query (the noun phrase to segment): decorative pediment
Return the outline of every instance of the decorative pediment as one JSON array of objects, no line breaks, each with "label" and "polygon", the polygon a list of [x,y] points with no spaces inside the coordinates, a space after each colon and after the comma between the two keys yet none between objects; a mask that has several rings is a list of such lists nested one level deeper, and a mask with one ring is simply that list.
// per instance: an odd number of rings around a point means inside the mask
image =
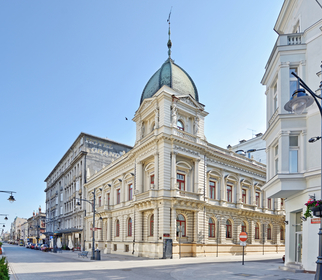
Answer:
[{"label": "decorative pediment", "polygon": [[193,98],[189,95],[185,95],[187,96],[181,96],[183,97],[178,96],[178,99],[183,102],[195,108],[202,110],[204,110],[204,106],[203,106]]}]

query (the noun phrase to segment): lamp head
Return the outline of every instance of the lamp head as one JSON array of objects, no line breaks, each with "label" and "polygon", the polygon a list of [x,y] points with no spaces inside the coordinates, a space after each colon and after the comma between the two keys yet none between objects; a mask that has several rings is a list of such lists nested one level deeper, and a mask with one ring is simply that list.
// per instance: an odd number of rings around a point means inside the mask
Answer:
[{"label": "lamp head", "polygon": [[8,199],[10,203],[14,203],[12,202],[16,201],[12,194],[12,192]]},{"label": "lamp head", "polygon": [[308,140],[309,143],[313,143],[321,139],[321,137],[319,136],[315,137],[313,137]]},{"label": "lamp head", "polygon": [[234,152],[237,153],[237,154],[245,156],[246,154],[244,150],[238,150]]},{"label": "lamp head", "polygon": [[8,217],[5,217],[4,220],[8,220]]},{"label": "lamp head", "polygon": [[295,90],[290,100],[285,104],[284,108],[286,111],[293,112],[298,115],[302,114],[303,111],[308,107],[312,105],[314,101],[312,97],[307,95],[305,92],[305,90],[303,89],[297,88],[299,89]]}]

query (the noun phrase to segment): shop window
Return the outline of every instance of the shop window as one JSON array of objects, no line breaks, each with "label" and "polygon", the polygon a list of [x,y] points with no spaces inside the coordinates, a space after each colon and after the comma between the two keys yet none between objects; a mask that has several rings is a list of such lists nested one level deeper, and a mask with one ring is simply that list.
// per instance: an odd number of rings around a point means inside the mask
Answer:
[{"label": "shop window", "polygon": [[132,220],[130,217],[128,220],[128,236],[132,236]]},{"label": "shop window", "polygon": [[119,237],[120,231],[120,225],[119,220],[116,220],[116,221],[115,236],[118,237]]},{"label": "shop window", "polygon": [[209,187],[210,197],[212,199],[216,199],[216,183],[214,181],[210,181],[209,183]]},{"label": "shop window", "polygon": [[255,239],[259,239],[259,225],[257,222],[255,225]]},{"label": "shop window", "polygon": [[242,222],[241,227],[241,232],[247,232],[246,224],[243,220]]},{"label": "shop window", "polygon": [[186,235],[186,222],[185,217],[181,214],[180,213],[177,217],[177,236],[179,236],[179,233],[180,229],[182,233],[182,237],[185,237]]},{"label": "shop window", "polygon": [[267,230],[267,239],[270,240],[272,239],[271,232],[271,225],[268,225]]},{"label": "shop window", "polygon": [[179,189],[184,191],[185,189],[185,175],[177,173],[177,181]]},{"label": "shop window", "polygon": [[227,200],[228,202],[232,202],[232,186],[228,185],[227,186]]},{"label": "shop window", "polygon": [[280,229],[280,240],[283,241],[285,240],[285,234],[283,226],[281,226]]},{"label": "shop window", "polygon": [[228,220],[226,222],[226,238],[232,238],[232,229],[231,222],[232,221]]},{"label": "shop window", "polygon": [[154,234],[154,215],[155,214],[151,215],[150,220],[150,236],[153,236]]},{"label": "shop window", "polygon": [[216,237],[215,236],[215,222],[213,218],[210,218],[209,221],[209,234],[208,236],[212,238]]}]

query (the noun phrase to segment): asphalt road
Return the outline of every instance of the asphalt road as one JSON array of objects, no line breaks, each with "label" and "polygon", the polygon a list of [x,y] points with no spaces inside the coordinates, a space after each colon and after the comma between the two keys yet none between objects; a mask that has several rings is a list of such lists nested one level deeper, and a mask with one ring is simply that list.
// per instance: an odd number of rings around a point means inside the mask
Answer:
[{"label": "asphalt road", "polygon": [[277,268],[283,264],[279,255],[277,259],[269,259],[259,260],[264,256],[254,256],[250,262],[247,255],[245,265],[241,265],[240,256],[236,257],[202,258],[191,258],[159,260],[154,260],[143,258],[136,258],[131,256],[111,255],[104,255],[101,261],[93,261],[89,259],[78,258],[77,253],[69,252],[64,252],[60,254],[46,253],[18,246],[5,244],[4,249],[12,274],[10,279],[28,280],[57,279],[80,279],[141,280],[167,279],[172,280],[204,280],[217,279],[221,280],[232,279],[256,279],[289,280],[313,280],[315,275],[304,273],[294,273],[280,270]]}]

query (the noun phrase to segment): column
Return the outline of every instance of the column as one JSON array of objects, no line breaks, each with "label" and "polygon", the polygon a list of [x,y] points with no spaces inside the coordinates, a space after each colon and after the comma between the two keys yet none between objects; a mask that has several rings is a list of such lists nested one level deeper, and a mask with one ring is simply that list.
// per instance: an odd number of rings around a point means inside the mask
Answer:
[{"label": "column", "polygon": [[159,225],[159,217],[158,213],[159,211],[157,207],[155,208],[154,209],[154,228],[153,230],[154,234],[154,238],[153,238],[155,242],[158,242],[159,238],[158,223]]},{"label": "column", "polygon": [[121,203],[125,202],[126,185],[125,183],[124,176],[123,177],[121,187]]},{"label": "column", "polygon": [[251,220],[250,222],[249,220],[248,231],[247,244],[252,244],[254,242],[255,228],[255,224],[253,220]]},{"label": "column", "polygon": [[110,217],[108,217],[107,222],[107,241],[112,241],[112,218]]},{"label": "column", "polygon": [[110,196],[110,206],[114,206],[115,204],[114,198],[115,194],[114,185],[112,181],[111,185]]},{"label": "column", "polygon": [[[199,183],[198,185],[199,181],[198,179],[199,175],[199,165],[200,159],[195,159],[195,168],[194,172],[195,170],[194,179],[194,186],[191,191],[194,192],[198,193],[199,191]],[[208,185],[206,182],[206,186]],[[205,181],[208,182],[208,181],[209,180]]]},{"label": "column", "polygon": [[177,152],[172,152],[171,155],[171,189],[176,189],[176,158]]},{"label": "column", "polygon": [[160,154],[156,153],[154,155],[154,181],[155,189],[158,189],[159,187],[159,155]]},{"label": "column", "polygon": [[142,240],[142,236],[143,220],[143,212],[139,211],[136,212],[135,225],[135,238],[136,242],[141,242]]},{"label": "column", "polygon": [[238,177],[238,180],[236,186],[236,199],[237,207],[240,208],[241,208],[242,199],[241,194],[242,192],[241,187],[242,189],[242,185],[243,179],[241,182],[240,177]]},{"label": "column", "polygon": [[256,205],[256,199],[255,192],[255,188],[257,184],[253,182],[251,189],[251,203],[252,205]]},{"label": "column", "polygon": [[173,242],[176,242],[177,241],[176,232],[177,232],[176,225],[177,216],[176,212],[176,208],[172,207],[171,212],[172,213],[171,216],[171,240],[172,238]]},{"label": "column", "polygon": [[142,167],[142,162],[137,162],[136,165],[136,188],[135,193],[137,194],[142,193],[142,174],[143,176],[142,172],[143,168]]},{"label": "column", "polygon": [[226,178],[229,176],[224,174],[222,175],[221,184],[221,196],[220,200],[222,201],[226,201]]}]

